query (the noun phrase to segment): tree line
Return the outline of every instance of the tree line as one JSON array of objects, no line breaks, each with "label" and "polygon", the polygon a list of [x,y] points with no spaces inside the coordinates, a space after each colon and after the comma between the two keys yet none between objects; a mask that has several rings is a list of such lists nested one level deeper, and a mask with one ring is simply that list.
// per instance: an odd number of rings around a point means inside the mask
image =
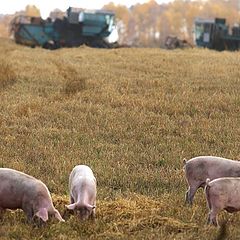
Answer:
[{"label": "tree line", "polygon": [[[165,40],[168,35],[173,35],[186,40],[192,43],[193,41],[194,22],[195,18],[207,18],[212,19],[217,17],[222,18],[226,18],[228,25],[232,26],[239,23],[240,17],[240,0],[196,0],[192,1],[188,0],[176,0],[169,3],[159,4],[154,0],[150,0],[149,2],[142,4],[137,4],[133,5],[129,8],[123,5],[117,5],[113,3],[109,3],[102,8],[116,12],[116,20],[120,37],[119,42],[123,44],[146,47],[159,47],[163,46]],[[6,31],[7,23],[6,18],[0,16],[0,36],[6,35]],[[56,15],[61,16],[65,14],[56,9],[49,15],[52,16]],[[33,8],[34,15],[38,14],[37,9]],[[27,7],[25,11],[31,12],[31,8]],[[12,18],[8,16],[8,20]]]},{"label": "tree line", "polygon": [[239,23],[240,17],[240,0],[210,0],[206,1],[198,0],[193,1],[187,0],[176,0],[167,4],[158,4],[155,0],[150,0],[149,2],[142,4],[136,4],[129,8],[122,5],[115,5],[112,3],[107,4],[102,8],[115,11],[119,26],[121,42],[124,42],[131,45],[146,46],[150,46],[154,47],[163,45],[165,40],[168,35],[173,35],[193,43],[194,20],[197,18],[203,18],[212,19],[217,17],[220,18],[226,18],[228,24],[232,26]]}]

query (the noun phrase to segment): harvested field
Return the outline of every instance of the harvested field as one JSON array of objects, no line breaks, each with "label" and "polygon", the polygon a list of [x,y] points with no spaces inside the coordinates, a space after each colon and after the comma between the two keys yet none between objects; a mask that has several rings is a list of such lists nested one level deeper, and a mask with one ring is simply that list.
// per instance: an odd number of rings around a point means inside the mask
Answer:
[{"label": "harvested field", "polygon": [[[206,225],[208,211],[202,190],[198,190],[193,207],[184,206],[184,196],[187,189],[183,171],[183,160],[199,155],[214,155],[240,160],[240,54],[236,52],[218,52],[200,49],[174,50],[125,48],[115,49],[93,49],[86,47],[50,51],[39,48],[31,49],[0,39],[0,166],[17,169],[40,179],[49,187],[56,207],[66,219],[66,223],[59,223],[52,219],[44,226],[39,228],[26,222],[26,218],[22,211],[7,211],[0,221],[0,239],[7,239],[167,239],[185,240],[200,239],[220,239],[219,235],[222,229]],[[97,179],[98,198],[95,221],[78,222],[76,218],[65,211],[64,205],[68,203],[68,175],[76,164],[88,164],[93,170]],[[240,213],[230,214],[223,212],[219,217],[220,223],[227,221],[224,231],[228,240],[238,239],[240,234]]]}]

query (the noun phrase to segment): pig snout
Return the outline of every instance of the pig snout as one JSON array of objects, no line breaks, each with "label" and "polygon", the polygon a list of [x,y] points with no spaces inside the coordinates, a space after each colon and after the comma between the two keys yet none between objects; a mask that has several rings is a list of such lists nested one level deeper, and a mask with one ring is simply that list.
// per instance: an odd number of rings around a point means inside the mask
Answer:
[{"label": "pig snout", "polygon": [[86,220],[90,218],[90,217],[94,217],[95,214],[95,210],[96,206],[94,205],[87,204],[83,204],[73,203],[75,204],[66,205],[67,209],[74,211],[77,216],[80,220]]}]

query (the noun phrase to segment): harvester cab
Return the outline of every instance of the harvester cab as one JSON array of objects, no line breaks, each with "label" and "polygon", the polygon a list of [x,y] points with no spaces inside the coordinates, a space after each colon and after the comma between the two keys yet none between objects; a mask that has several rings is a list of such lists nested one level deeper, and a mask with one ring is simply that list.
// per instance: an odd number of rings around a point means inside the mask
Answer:
[{"label": "harvester cab", "polygon": [[222,18],[208,19],[199,19],[199,18],[195,20],[195,28],[194,32],[195,38],[195,42],[197,46],[221,51],[226,50],[238,50],[240,47],[240,28],[236,26],[232,28],[232,34],[229,33],[229,28],[227,24],[226,26],[226,19]]},{"label": "harvester cab", "polygon": [[106,47],[110,44],[112,44],[118,40],[118,36],[111,42],[112,37],[110,36],[114,33],[116,35],[115,15],[114,12],[103,10],[85,10],[78,8],[69,7],[67,11],[67,20],[71,27],[76,29],[74,31],[78,36],[75,37],[75,39],[80,38],[80,34],[87,45],[101,47]]}]

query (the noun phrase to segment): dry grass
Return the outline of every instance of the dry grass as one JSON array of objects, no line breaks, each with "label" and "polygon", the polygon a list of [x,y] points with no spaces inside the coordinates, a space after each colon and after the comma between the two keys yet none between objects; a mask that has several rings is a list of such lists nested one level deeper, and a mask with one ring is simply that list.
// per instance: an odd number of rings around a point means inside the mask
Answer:
[{"label": "dry grass", "polygon": [[[86,47],[53,51],[26,48],[6,41],[0,41],[0,57],[1,63],[0,80],[0,104],[0,166],[18,169],[39,178],[46,183],[52,193],[55,204],[67,220],[65,224],[58,224],[53,220],[40,229],[27,224],[21,211],[7,212],[1,221],[0,228],[0,239],[164,239],[215,239],[219,233],[217,228],[206,226],[207,209],[205,200],[201,190],[197,194],[193,208],[184,205],[184,197],[186,185],[182,168],[182,159],[200,155],[216,155],[235,159],[239,159],[240,136],[239,123],[240,97],[239,53],[221,52],[194,49],[186,50],[166,51],[159,49],[91,49]],[[79,223],[76,218],[65,213],[64,205],[68,202],[68,175],[75,164],[87,164],[92,167],[98,182],[97,218],[95,222]],[[221,213],[220,222],[227,221],[227,239],[238,239],[240,215]]]},{"label": "dry grass", "polygon": [[17,75],[13,70],[11,65],[7,62],[6,63],[6,59],[2,58],[0,58],[0,91],[1,91],[11,86],[15,83],[17,79]]}]

